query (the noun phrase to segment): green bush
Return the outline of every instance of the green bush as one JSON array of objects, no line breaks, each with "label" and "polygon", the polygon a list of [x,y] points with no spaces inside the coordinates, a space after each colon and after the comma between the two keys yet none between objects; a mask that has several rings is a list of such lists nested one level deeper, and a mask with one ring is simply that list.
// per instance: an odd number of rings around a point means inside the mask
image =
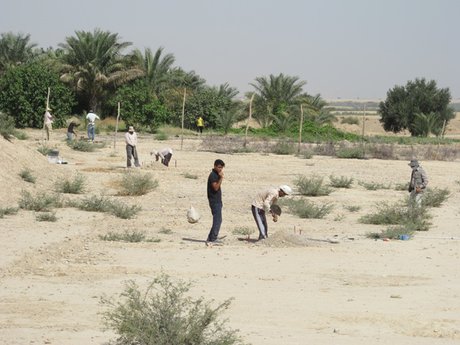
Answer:
[{"label": "green bush", "polygon": [[450,195],[450,191],[446,188],[442,189],[436,188],[430,189],[432,188],[428,188],[424,193],[424,194],[422,198],[422,205],[426,207],[440,207],[442,203],[448,199]]},{"label": "green bush", "polygon": [[42,212],[44,213],[40,213],[36,214],[36,220],[42,222],[40,221],[52,222],[56,222],[57,220],[57,216],[56,218],[55,212]]},{"label": "green bush", "polygon": [[132,171],[127,171],[124,175],[120,184],[122,189],[118,195],[133,196],[138,196],[146,194],[158,187],[158,180],[153,180],[152,175],[148,173],[144,174]]},{"label": "green bush", "polygon": [[198,176],[194,174],[191,174],[187,172],[183,174],[184,177],[190,179],[198,179]]},{"label": "green bush", "polygon": [[346,124],[359,125],[359,121],[360,122],[358,118],[353,116],[342,117],[341,122],[342,124]]},{"label": "green bush", "polygon": [[27,133],[15,129],[13,132],[13,135],[16,139],[21,140],[27,140],[29,138],[27,134]]},{"label": "green bush", "polygon": [[119,218],[126,219],[131,219],[141,210],[141,206],[134,205],[130,206],[123,203],[115,200],[111,200],[105,197],[99,197],[92,195],[94,196],[87,197],[80,201],[72,202],[67,205],[72,207],[76,207],[82,210],[94,212],[110,213]]},{"label": "green bush", "polygon": [[324,218],[328,214],[329,214],[334,205],[326,203],[321,205],[315,205],[314,203],[304,199],[290,199],[283,201],[282,205],[286,205],[291,213],[295,214],[301,218],[314,219],[319,219]]},{"label": "green bush", "polygon": [[357,183],[362,186],[366,189],[369,190],[373,190],[373,191],[381,189],[390,189],[391,187],[391,185],[390,184],[386,185],[380,183],[370,182],[369,183],[367,182],[361,181]]},{"label": "green bush", "polygon": [[131,345],[135,344],[150,345],[162,345],[205,344],[226,345],[243,344],[235,330],[230,330],[225,327],[226,320],[220,320],[221,313],[229,308],[231,300],[227,300],[213,308],[211,302],[205,301],[203,297],[197,299],[187,296],[192,284],[181,281],[174,282],[167,274],[162,274],[153,280],[143,292],[133,280],[126,283],[125,289],[119,296],[120,300],[116,301],[112,299],[103,298],[101,302],[108,309],[103,312],[104,324],[118,335],[117,345]]},{"label": "green bush", "polygon": [[31,170],[27,168],[23,169],[19,174],[19,176],[25,181],[31,183],[35,183],[36,181],[36,177],[34,176],[33,175]]},{"label": "green bush", "polygon": [[401,225],[405,227],[413,228],[414,230],[423,231],[429,230],[430,224],[429,219],[432,218],[425,207],[418,207],[414,205],[405,203],[398,203],[390,206],[387,202],[377,206],[377,212],[362,216],[358,221],[365,224],[388,225]]},{"label": "green bush", "polygon": [[168,140],[169,137],[168,134],[162,131],[160,131],[155,134],[155,139],[159,141],[163,141]]},{"label": "green bush", "polygon": [[394,190],[395,189],[397,191],[408,191],[409,185],[411,183],[407,182],[405,183],[399,183],[395,184]]},{"label": "green bush", "polygon": [[100,239],[106,241],[119,241],[135,243],[144,241],[146,238],[145,234],[142,232],[134,231],[130,232],[126,231],[124,233],[120,233],[110,232],[108,234],[99,236]]},{"label": "green bush", "polygon": [[0,218],[4,218],[5,215],[10,215],[17,214],[18,210],[18,208],[8,207],[6,208],[0,208]]},{"label": "green bush", "polygon": [[304,150],[300,152],[300,156],[305,159],[311,159],[313,156],[313,152],[310,150]]},{"label": "green bush", "polygon": [[351,188],[351,186],[353,182],[353,178],[349,178],[344,176],[336,177],[332,175],[329,176],[330,182],[330,186],[334,187],[335,188]]},{"label": "green bush", "polygon": [[349,206],[344,206],[345,209],[351,212],[356,212],[360,210],[361,208],[360,206],[354,205],[347,205]]},{"label": "green bush", "polygon": [[47,156],[52,150],[53,149],[49,147],[45,144],[41,144],[37,149],[37,151],[41,153],[42,155]]},{"label": "green bush", "polygon": [[283,139],[285,140],[280,140],[275,144],[271,147],[271,152],[278,155],[290,155],[295,153],[296,149],[294,143],[290,140],[289,140]]},{"label": "green bush", "polygon": [[62,179],[58,181],[55,183],[55,187],[56,191],[61,193],[76,194],[81,194],[84,192],[85,188],[85,179],[83,175],[79,174],[78,174],[71,179]]},{"label": "green bush", "polygon": [[121,202],[116,201],[112,201],[112,202],[108,211],[112,214],[119,218],[124,219],[132,219],[141,209],[141,207],[137,205],[127,205]]},{"label": "green bush", "polygon": [[68,139],[67,144],[67,145],[74,150],[78,151],[87,152],[91,152],[95,151],[99,144],[97,144],[83,140],[73,140],[69,141]]},{"label": "green bush", "polygon": [[318,176],[314,174],[311,178],[304,176],[300,176],[295,179],[294,182],[298,190],[301,195],[310,196],[320,196],[329,195],[332,191],[330,188],[323,186],[323,177]]},{"label": "green bush", "polygon": [[246,236],[247,239],[250,239],[250,237],[255,231],[255,229],[254,228],[246,227],[237,227],[231,232],[235,235],[239,235]]},{"label": "green bush", "polygon": [[34,197],[30,192],[22,190],[21,197],[18,204],[21,209],[32,210],[38,212],[42,211],[45,212],[49,211],[53,208],[58,207],[62,207],[63,203],[59,196],[60,195],[48,194],[43,192],[37,193]]},{"label": "green bush", "polygon": [[364,152],[363,148],[359,147],[354,147],[350,148],[342,148],[338,150],[337,149],[336,155],[338,158],[351,159],[363,159],[364,157]]},{"label": "green bush", "polygon": [[375,232],[371,232],[366,234],[366,237],[373,239],[382,239],[386,238],[391,239],[399,239],[403,235],[407,235],[412,236],[413,234],[416,230],[414,225],[409,224],[406,224],[402,225],[389,227],[385,230],[379,233]]},{"label": "green bush", "polygon": [[0,112],[0,134],[4,139],[8,140],[12,137],[15,130],[14,125],[14,118],[5,114]]}]

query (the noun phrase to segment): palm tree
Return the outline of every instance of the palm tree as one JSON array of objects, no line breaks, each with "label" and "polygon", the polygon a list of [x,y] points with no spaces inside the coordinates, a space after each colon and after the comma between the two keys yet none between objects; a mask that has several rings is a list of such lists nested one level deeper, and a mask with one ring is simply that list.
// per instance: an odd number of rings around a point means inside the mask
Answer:
[{"label": "palm tree", "polygon": [[[282,73],[277,76],[271,75],[268,77],[259,77],[255,79],[255,83],[249,84],[254,87],[256,91],[254,102],[255,107],[254,117],[264,128],[270,124],[274,117],[286,117],[286,111],[291,105],[297,103],[299,96],[301,96],[303,91],[303,86],[307,83],[304,81],[300,81],[298,77],[290,76],[286,76]],[[284,123],[286,119],[279,119]]]},{"label": "palm tree", "polygon": [[66,38],[66,42],[59,45],[64,51],[62,58],[63,63],[61,79],[70,84],[76,89],[77,93],[81,95],[89,109],[96,111],[99,107],[106,92],[109,88],[113,88],[143,75],[143,71],[133,66],[130,66],[129,59],[122,55],[122,50],[131,45],[131,42],[119,42],[118,34],[97,29],[92,32],[76,31],[75,36]]},{"label": "palm tree", "polygon": [[144,77],[153,94],[158,97],[162,90],[164,90],[169,80],[169,72],[175,60],[174,54],[168,54],[162,57],[163,48],[161,47],[153,54],[150,48],[146,48],[143,54],[139,49],[135,49],[132,54],[133,63],[138,66],[144,73]]},{"label": "palm tree", "polygon": [[36,56],[34,48],[37,46],[35,43],[30,43],[30,35],[16,34],[11,32],[1,33],[0,44],[0,74],[4,72],[8,69],[15,66],[28,62]]}]

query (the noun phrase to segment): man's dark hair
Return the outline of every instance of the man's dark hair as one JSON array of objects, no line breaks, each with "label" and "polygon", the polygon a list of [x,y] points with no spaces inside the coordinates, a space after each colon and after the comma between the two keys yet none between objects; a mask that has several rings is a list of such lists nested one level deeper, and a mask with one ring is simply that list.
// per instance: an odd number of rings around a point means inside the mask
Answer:
[{"label": "man's dark hair", "polygon": [[219,165],[223,167],[225,167],[225,164],[223,160],[219,159],[217,159],[216,161],[215,159],[214,166],[218,166]]}]

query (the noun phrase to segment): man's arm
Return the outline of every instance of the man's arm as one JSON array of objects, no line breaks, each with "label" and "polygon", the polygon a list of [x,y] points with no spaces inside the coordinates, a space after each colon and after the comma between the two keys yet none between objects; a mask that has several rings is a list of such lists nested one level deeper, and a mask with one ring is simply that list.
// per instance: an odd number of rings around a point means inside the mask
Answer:
[{"label": "man's arm", "polygon": [[222,171],[218,176],[219,176],[218,180],[211,183],[211,185],[214,191],[218,191],[220,189],[223,179],[224,176]]}]

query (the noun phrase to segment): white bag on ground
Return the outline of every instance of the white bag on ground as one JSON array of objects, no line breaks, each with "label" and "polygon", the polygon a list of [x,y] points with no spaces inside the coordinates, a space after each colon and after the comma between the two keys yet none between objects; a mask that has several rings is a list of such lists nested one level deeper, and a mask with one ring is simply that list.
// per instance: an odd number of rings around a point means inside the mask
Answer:
[{"label": "white bag on ground", "polygon": [[187,219],[189,223],[196,223],[198,222],[200,218],[200,214],[195,209],[193,206],[190,206],[189,210],[187,212]]}]

